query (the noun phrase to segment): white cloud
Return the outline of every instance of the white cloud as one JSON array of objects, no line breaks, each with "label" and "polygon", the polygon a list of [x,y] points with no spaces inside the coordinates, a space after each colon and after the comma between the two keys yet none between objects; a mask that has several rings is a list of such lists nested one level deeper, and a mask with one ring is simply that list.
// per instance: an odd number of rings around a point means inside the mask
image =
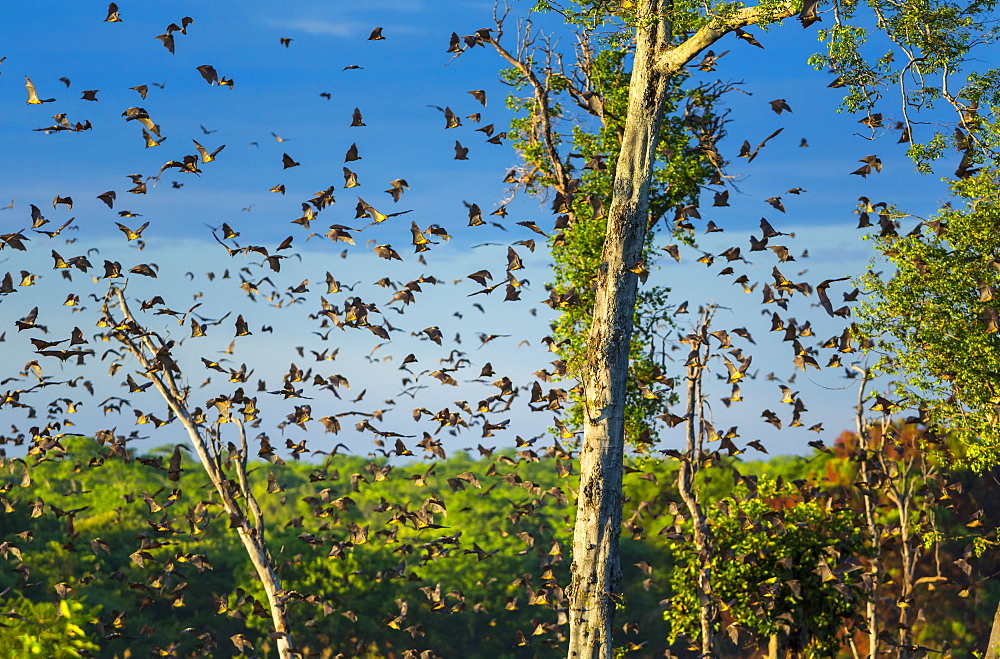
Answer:
[{"label": "white cloud", "polygon": [[[267,21],[267,25],[293,32],[303,32],[308,34],[323,35],[345,38],[365,38],[378,24],[353,20],[343,20],[306,18],[275,21]],[[399,25],[381,25],[387,38],[394,34],[422,34],[423,31],[411,25],[397,24]]]},{"label": "white cloud", "polygon": [[[268,24],[274,27],[278,27],[292,31],[304,32],[310,34],[317,34],[344,37],[354,36],[365,30],[366,25],[358,22],[342,21],[331,21],[311,19],[301,19],[299,20],[269,21]],[[369,30],[373,28],[367,26]]]}]

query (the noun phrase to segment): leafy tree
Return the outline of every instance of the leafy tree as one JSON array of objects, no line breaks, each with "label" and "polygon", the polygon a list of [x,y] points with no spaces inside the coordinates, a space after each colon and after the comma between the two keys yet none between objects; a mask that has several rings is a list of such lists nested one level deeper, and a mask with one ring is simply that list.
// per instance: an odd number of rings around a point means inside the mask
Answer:
[{"label": "leafy tree", "polygon": [[[865,553],[865,536],[853,511],[804,483],[798,486],[766,478],[757,481],[755,492],[740,483],[732,495],[717,502],[709,510],[718,551],[711,568],[712,591],[727,607],[730,624],[726,631],[735,642],[746,632],[759,639],[780,638],[778,656],[833,657],[842,644],[841,633],[853,618],[862,591],[856,557]],[[681,564],[670,576],[675,595],[664,615],[670,626],[672,640],[682,633],[695,638],[700,634],[698,598],[694,589],[701,562],[686,542],[670,543]]]},{"label": "leafy tree", "polygon": [[[524,164],[507,174],[507,182],[531,195],[551,197],[552,209],[558,214],[557,231],[548,237],[554,276],[547,304],[561,313],[552,324],[552,341],[567,361],[567,377],[578,380],[584,369],[596,291],[595,282],[605,238],[613,184],[627,114],[629,67],[628,47],[623,33],[608,32],[613,16],[597,21],[592,13],[569,8],[562,12],[568,26],[576,30],[573,65],[568,65],[550,35],[530,25],[517,35],[517,50],[509,50],[504,38],[507,14],[499,17],[489,43],[510,67],[501,73],[503,80],[515,89],[507,104],[518,112],[507,133]],[[678,226],[695,209],[703,186],[711,181],[719,183],[721,158],[715,144],[724,137],[725,115],[715,109],[726,89],[720,85],[691,84],[684,75],[673,78],[657,143],[649,194],[649,229],[642,253],[643,265],[656,260],[654,237],[665,223],[680,240],[691,242],[689,233]],[[624,432],[631,443],[641,446],[653,443],[659,434],[655,416],[662,413],[668,400],[649,396],[648,386],[664,381],[671,364],[665,346],[672,323],[667,287],[655,285],[637,292],[634,334],[631,339]],[[577,393],[563,418],[574,431],[582,427],[583,401]],[[649,273],[646,264],[638,268],[644,281]]]},{"label": "leafy tree", "polygon": [[[581,486],[574,541],[574,567],[570,606],[572,611],[569,656],[611,656],[611,626],[618,573],[617,541],[620,522],[621,467],[624,448],[627,389],[638,280],[649,230],[650,194],[665,111],[676,80],[695,57],[723,37],[751,25],[767,26],[795,15],[807,26],[818,21],[818,3],[763,2],[753,7],[723,4],[715,6],[676,5],[658,0],[645,0],[613,7],[604,2],[574,2],[566,13],[598,25],[610,25],[622,34],[620,43],[634,42],[628,99],[600,263],[595,272],[596,294],[587,347],[587,362],[582,374],[585,414],[581,462]],[[923,85],[921,74],[944,71],[962,62],[973,44],[990,37],[989,5],[973,4],[963,10],[950,5],[921,3],[871,5],[880,27],[909,57],[902,69],[895,68],[887,56],[870,65],[863,54],[866,29],[848,23],[855,15],[854,5],[836,6],[837,24],[823,36],[831,46],[827,55],[816,58],[818,64],[829,64],[840,76],[839,84],[850,87],[846,103],[849,110],[868,109],[881,97],[883,85],[896,74],[905,76],[912,67],[923,95],[948,94]],[[908,120],[903,129],[908,140],[912,132]],[[957,37],[953,37],[954,19],[959,19]],[[541,2],[543,9],[554,3]]]},{"label": "leafy tree", "polygon": [[951,183],[959,206],[944,208],[935,218],[922,222],[904,236],[893,231],[873,238],[874,246],[888,257],[892,271],[871,268],[861,281],[872,294],[871,301],[862,306],[860,330],[874,339],[879,360],[873,368],[894,378],[893,396],[896,406],[920,408],[927,423],[952,432],[967,445],[967,457],[979,471],[996,463],[1000,441],[996,410],[1000,400],[995,378],[1000,371],[998,324],[993,292],[1000,289],[1000,273],[995,266],[999,247],[996,228],[1000,222],[1000,196],[995,169],[988,168],[973,176]]},{"label": "leafy tree", "polygon": [[[997,312],[992,302],[997,281],[995,228],[998,220],[998,118],[997,69],[976,70],[971,53],[975,45],[996,40],[995,28],[984,24],[977,12],[946,3],[915,7],[913,11],[884,18],[895,41],[907,45],[906,55],[919,73],[941,76],[941,86],[921,86],[906,105],[929,106],[940,102],[957,114],[954,130],[935,130],[926,140],[914,143],[909,151],[921,172],[930,173],[954,165],[947,156],[951,146],[961,155],[953,174],[947,178],[952,196],[934,217],[920,220],[908,233],[900,233],[909,215],[902,204],[861,200],[862,219],[878,211],[880,231],[872,239],[875,248],[893,268],[887,274],[873,265],[861,281],[871,292],[869,301],[861,307],[858,333],[879,358],[871,371],[892,377],[885,393],[872,407],[888,412],[914,408],[935,433],[951,433],[963,443],[965,459],[979,472],[997,464],[997,397],[995,393]],[[994,658],[1000,646],[1000,608],[986,654]],[[956,26],[936,37],[931,30],[948,23]],[[904,137],[910,139],[910,123],[908,117]],[[954,72],[966,67],[974,69],[959,76]]]}]

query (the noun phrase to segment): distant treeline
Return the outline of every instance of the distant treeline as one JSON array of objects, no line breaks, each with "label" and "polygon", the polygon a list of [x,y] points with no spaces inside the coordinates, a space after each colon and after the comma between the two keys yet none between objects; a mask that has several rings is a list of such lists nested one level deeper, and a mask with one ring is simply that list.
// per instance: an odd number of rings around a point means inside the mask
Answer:
[{"label": "distant treeline", "polygon": [[[562,449],[525,446],[505,452],[482,451],[477,459],[462,453],[426,464],[416,459],[395,467],[380,459],[338,455],[319,462],[271,460],[253,465],[271,548],[289,601],[296,646],[317,657],[560,657],[567,631],[564,587],[568,584],[576,479]],[[274,656],[266,599],[201,467],[174,445],[142,455],[110,450],[94,440],[67,437],[44,454],[4,460],[0,524],[0,656]],[[953,474],[948,486],[962,498],[925,494],[918,523],[928,548],[919,567],[921,582],[906,604],[917,610],[917,641],[924,646],[964,654],[963,648],[982,647],[1000,591],[989,577],[1000,569],[993,550],[978,558],[997,525],[996,488],[992,475]],[[685,657],[687,645],[682,635],[674,644],[663,611],[684,603],[671,586],[683,578],[685,522],[678,512],[675,460],[640,455],[629,458],[621,562],[624,602],[618,614],[616,644],[631,657],[661,657],[668,650]],[[845,433],[830,452],[758,462],[723,461],[703,473],[703,495],[714,516],[750,519],[733,492],[751,492],[765,481],[777,496],[758,497],[770,517],[785,518],[782,528],[767,524],[768,534],[788,533],[790,509],[823,493],[824,509],[847,511],[858,523],[850,532],[863,535],[857,491],[857,465],[850,458],[852,437]],[[886,575],[898,569],[898,544],[890,537],[875,542]],[[760,657],[759,644],[734,636],[727,657]],[[787,556],[780,564],[804,584],[816,565],[794,566]],[[770,549],[752,549],[735,554],[763,566]],[[836,638],[845,652],[853,630],[848,619]],[[862,610],[862,597],[852,592],[844,596]],[[934,516],[934,535],[926,531],[927,515]],[[750,584],[749,589],[762,592],[769,584]],[[888,617],[898,602],[884,601]],[[859,565],[874,559],[859,552]]]}]

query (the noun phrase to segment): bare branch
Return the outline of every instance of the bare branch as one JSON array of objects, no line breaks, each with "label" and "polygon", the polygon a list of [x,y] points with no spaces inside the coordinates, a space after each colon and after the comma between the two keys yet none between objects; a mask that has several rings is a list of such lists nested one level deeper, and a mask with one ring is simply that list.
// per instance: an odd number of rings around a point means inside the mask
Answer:
[{"label": "bare branch", "polygon": [[566,197],[569,190],[569,176],[565,165],[561,160],[556,143],[554,131],[551,121],[551,109],[548,88],[537,75],[527,58],[522,55],[520,51],[527,46],[519,47],[518,57],[513,54],[500,44],[499,38],[502,31],[498,22],[498,35],[490,41],[500,56],[519,71],[525,78],[532,88],[536,106],[534,113],[539,123],[539,131],[546,155],[551,165],[557,191]]}]

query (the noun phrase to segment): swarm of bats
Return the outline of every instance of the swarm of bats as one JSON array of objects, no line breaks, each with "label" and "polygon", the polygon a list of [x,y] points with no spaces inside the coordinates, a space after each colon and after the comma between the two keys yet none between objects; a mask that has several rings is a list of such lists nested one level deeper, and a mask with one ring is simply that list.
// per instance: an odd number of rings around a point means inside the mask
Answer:
[{"label": "swarm of bats", "polygon": [[[548,497],[565,506],[573,495],[569,486],[544,493],[517,473],[520,463],[550,459],[562,475],[569,475],[579,431],[556,416],[551,446],[541,446],[542,437],[515,438],[513,455],[479,442],[518,434],[510,415],[513,408],[557,415],[576,390],[563,347],[552,339],[481,332],[474,349],[448,337],[449,312],[437,324],[408,333],[394,324],[433,287],[454,285],[459,315],[483,310],[487,300],[549,306],[555,311],[582,303],[576,291],[542,293],[524,275],[537,235],[557,241],[566,218],[516,221],[502,256],[455,280],[445,272],[402,278],[402,265],[428,265],[428,252],[448,249],[453,233],[507,228],[503,204],[485,217],[481,205],[469,202],[451,217],[422,218],[419,208],[390,212],[410,191],[405,172],[394,172],[375,187],[345,199],[334,185],[310,194],[299,191],[286,221],[292,234],[275,246],[251,240],[252,225],[224,222],[206,232],[220,247],[218,268],[201,283],[225,284],[228,293],[292,312],[318,336],[293,347],[295,361],[277,378],[255,373],[253,339],[270,331],[251,316],[192,302],[175,289],[116,303],[115,295],[130,296],[128,282],[171,278],[157,263],[142,262],[139,251],[117,261],[65,238],[80,227],[73,217],[50,220],[38,206],[7,208],[0,249],[32,254],[32,271],[6,272],[0,282],[0,309],[7,298],[30,296],[35,281],[51,274],[81,287],[58,303],[81,314],[79,323],[68,329],[52,305],[38,306],[0,329],[0,341],[31,343],[26,364],[3,374],[0,407],[33,419],[29,428],[13,427],[3,443],[28,450],[26,456],[5,461],[8,471],[30,484],[30,465],[61,456],[61,439],[77,432],[70,415],[84,405],[102,410],[110,428],[87,430],[104,446],[103,461],[131,458],[138,430],[123,435],[111,419],[123,414],[162,436],[188,423],[215,430],[236,422],[254,430],[253,455],[278,469],[287,459],[338,454],[344,443],[329,449],[327,434],[339,435],[347,424],[373,441],[372,461],[344,487],[321,463],[313,473],[322,490],[313,504],[317,516],[347,509],[351,492],[391,479],[391,460],[416,456],[431,460],[446,456],[441,436],[475,433],[484,471],[442,476],[449,490],[505,486],[516,488],[513,520],[530,525],[534,505]],[[833,318],[848,319],[859,291],[840,277],[811,284],[790,270],[792,236],[761,218],[758,233],[717,253],[703,253],[695,261],[757,299],[785,350],[784,365],[798,371],[851,370],[843,361],[865,345],[851,324],[827,339],[814,337],[810,319],[789,315],[800,301]],[[215,164],[230,155],[225,144],[207,147],[192,137],[169,141],[146,108],[128,107],[122,123],[149,149],[184,143],[152,176],[129,173],[120,189],[94,192],[127,245],[143,248],[150,240],[169,241],[170,226],[162,219],[139,220],[121,204],[130,195],[165,194],[157,186],[166,172],[211,178]],[[354,526],[302,538],[341,559],[356,546],[372,541],[421,543],[426,561],[463,549],[486,561],[492,554],[444,526],[445,503],[428,501],[417,512],[387,501],[402,523],[390,532]],[[727,407],[744,404],[740,387],[759,376],[750,352],[755,341],[747,327],[704,327],[676,337],[691,353],[686,362],[717,376],[729,390],[722,401]],[[282,280],[282,263],[311,238],[328,239],[336,248],[364,246],[387,263],[374,295],[340,282],[349,269],[334,265],[302,282]],[[385,391],[355,394],[334,365],[344,341],[378,342],[368,361],[395,370],[399,381],[385,380]],[[792,387],[794,379],[773,376],[773,398],[753,413],[775,428],[802,427],[823,434],[822,425],[809,420],[807,404]],[[520,339],[546,344],[555,358],[526,382],[503,372],[503,362],[483,360],[477,350],[490,344],[512,349]],[[767,453],[759,437],[737,444],[738,428],[721,431],[705,421],[706,448],[694,454],[668,448],[665,455],[707,466],[750,449]],[[202,528],[223,509],[219,500],[211,513],[194,504],[179,518],[163,517],[166,507],[186,500],[145,494],[152,522],[165,532]],[[338,120],[359,136],[345,148],[342,189],[371,185],[346,165],[363,159],[367,125],[360,107]],[[477,88],[441,109],[444,130],[464,131],[462,118],[479,124],[487,92]],[[436,410],[418,405],[407,428],[392,429],[383,423],[407,396],[416,400],[423,390],[445,391],[456,400]],[[722,232],[721,220],[702,221],[699,206],[678,208],[672,226],[677,235]],[[521,585],[529,601],[555,609],[565,623],[565,594],[553,580]],[[66,517],[69,541],[88,544],[96,555],[108,548],[100,538],[84,538],[71,529],[74,514],[42,501],[32,504],[32,516]],[[630,384],[652,401],[681,392],[680,380],[658,373]],[[883,205],[862,198],[859,213],[864,228],[874,212],[882,237],[895,235],[899,225]],[[121,393],[97,402],[95,377],[68,378],[75,366],[104,368]],[[456,56],[494,41],[491,29],[452,35],[445,51]],[[290,411],[278,427],[283,442],[267,435],[259,410],[265,399]],[[195,20],[185,16],[154,37],[172,55]],[[746,139],[736,155],[749,165],[781,141],[780,127],[754,146]],[[49,134],[92,130],[89,120],[73,123],[61,112],[52,125],[35,130]],[[175,482],[183,466],[181,445],[153,466]],[[319,166],[284,153],[270,165],[275,179],[292,169]],[[777,213],[796,212],[790,196],[806,192],[796,187],[763,200]],[[246,449],[220,442],[216,456],[222,465],[247,458]],[[209,336],[230,344],[222,354],[207,349],[196,362],[187,358]],[[57,103],[25,76],[28,106]],[[196,70],[209,85],[235,87],[207,63]],[[669,429],[692,420],[683,409],[668,409],[659,417]],[[870,154],[853,174],[864,177],[881,172],[882,160]],[[354,212],[312,232],[312,223],[353,204]],[[506,134],[489,123],[478,129],[490,144],[501,144]],[[709,51],[694,69],[711,73],[724,55]],[[729,206],[729,188],[710,189],[714,209]],[[267,471],[267,492],[281,495],[280,471]],[[52,213],[72,210],[74,199],[56,193]],[[815,2],[807,2],[799,18],[805,26],[818,19]],[[469,160],[473,150],[455,138],[453,160]],[[638,505],[635,519],[668,505],[659,500]],[[430,604],[442,608],[441,584],[425,588]],[[112,2],[103,21],[116,24],[128,20]],[[879,397],[873,411],[890,411],[906,404]],[[644,283],[653,264],[641,262],[628,267]],[[662,249],[680,262],[690,249],[674,243]],[[144,539],[132,559],[141,566],[151,558]],[[785,98],[769,102],[775,115],[793,112]],[[554,624],[535,632],[559,640],[565,631]],[[675,515],[667,534],[684,534],[683,515]],[[408,232],[413,253],[388,241]],[[228,640],[240,651],[252,649],[249,639],[239,635]],[[432,344],[417,358],[406,339]],[[332,607],[298,593],[299,606]],[[599,98],[581,99],[588,112],[600,113]],[[405,601],[389,627],[405,626]],[[959,171],[973,172],[971,144]],[[269,192],[293,195],[294,188],[278,182]],[[156,392],[176,387],[166,408]],[[532,551],[536,537],[523,530],[526,551]],[[98,90],[85,90],[82,99],[99,103]],[[383,42],[382,28],[375,28],[366,40]],[[307,432],[297,441],[285,436],[296,428]],[[60,396],[40,405],[51,386]],[[149,86],[130,87],[145,100]],[[687,311],[686,303],[674,307],[679,321]],[[583,168],[608,170],[599,159]],[[752,45],[761,45],[744,31],[738,36]],[[398,576],[414,573],[404,560]],[[550,564],[560,552],[544,548]],[[823,451],[828,448],[818,439],[808,443]],[[755,266],[769,274],[756,280]],[[241,604],[260,604],[245,595]]]}]

